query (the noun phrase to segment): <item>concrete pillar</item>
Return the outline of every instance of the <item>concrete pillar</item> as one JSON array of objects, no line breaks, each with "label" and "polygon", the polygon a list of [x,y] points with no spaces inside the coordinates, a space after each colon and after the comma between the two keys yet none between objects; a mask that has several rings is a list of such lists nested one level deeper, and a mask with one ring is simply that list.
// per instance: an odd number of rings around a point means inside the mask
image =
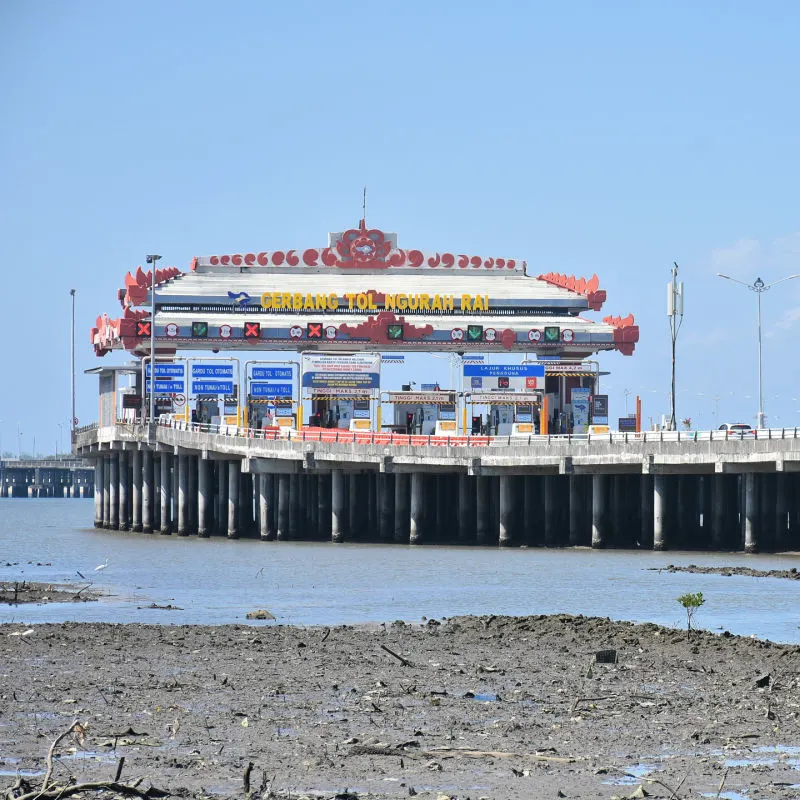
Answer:
[{"label": "concrete pillar", "polygon": [[270,487],[269,475],[261,473],[258,477],[259,517],[259,535],[262,540],[273,540],[275,536],[274,530],[271,526],[271,508],[272,498],[270,494]]},{"label": "concrete pillar", "polygon": [[787,477],[785,472],[782,471],[775,474],[775,527],[774,542],[775,550],[779,551],[787,549],[789,540],[788,535],[788,511],[789,507],[787,493]]},{"label": "concrete pillar", "polygon": [[[536,546],[538,538],[538,518],[541,512],[541,506],[539,494],[539,485],[536,478],[530,475],[521,477],[522,530],[520,543],[529,546]],[[474,493],[477,495],[477,488]]]},{"label": "concrete pillar", "polygon": [[159,460],[160,462],[160,533],[166,535],[171,533],[172,525],[171,526],[172,499],[171,462],[173,457],[166,453],[162,453]]},{"label": "concrete pillar", "polygon": [[476,478],[477,483],[476,502],[476,540],[479,545],[487,545],[492,544],[491,507],[491,478],[488,476],[481,475]]},{"label": "concrete pillar", "polygon": [[583,528],[584,520],[586,516],[585,511],[585,497],[584,486],[585,482],[581,476],[572,474],[569,477],[569,542],[570,546],[579,546],[584,543]]},{"label": "concrete pillar", "polygon": [[211,522],[210,518],[211,514],[211,462],[203,458],[198,458],[198,490],[196,499],[198,512],[197,527],[197,533],[199,537],[205,538],[210,535]]},{"label": "concrete pillar", "polygon": [[239,482],[239,528],[240,534],[247,536],[251,531],[253,526],[254,518],[253,508],[254,504],[254,497],[252,475],[248,472],[245,473],[240,471]]},{"label": "concrete pillar", "polygon": [[322,474],[318,476],[318,488],[317,492],[318,510],[318,535],[323,538],[327,538],[331,536],[331,475]]},{"label": "concrete pillar", "polygon": [[406,473],[395,473],[395,508],[394,531],[394,541],[397,543],[407,543],[409,539],[409,475]]},{"label": "concrete pillar", "polygon": [[410,524],[409,541],[410,544],[422,544],[423,538],[425,521],[424,520],[425,506],[424,473],[418,472],[414,472],[411,476]]},{"label": "concrete pillar", "polygon": [[290,482],[288,473],[281,473],[277,475],[278,485],[278,501],[276,539],[281,541],[290,539]]},{"label": "concrete pillar", "polygon": [[668,548],[667,533],[665,524],[668,505],[668,477],[657,473],[654,477],[653,510],[653,550],[658,551],[663,551]]},{"label": "concrete pillar", "polygon": [[553,547],[558,546],[561,499],[559,495],[560,484],[558,475],[547,475],[543,477],[544,487],[543,495],[544,517],[544,543],[546,547]]},{"label": "concrete pillar", "polygon": [[757,473],[749,472],[744,474],[745,512],[744,548],[746,553],[755,553],[759,551],[760,542],[759,538],[760,532],[759,528],[758,477]]},{"label": "concrete pillar", "polygon": [[462,544],[468,544],[473,540],[474,534],[475,512],[474,480],[466,472],[458,474],[458,541]]},{"label": "concrete pillar", "polygon": [[119,454],[119,466],[118,470],[119,484],[119,512],[118,529],[122,531],[128,530],[129,526],[130,477],[128,453],[122,450]]},{"label": "concrete pillar", "polygon": [[110,456],[110,482],[109,493],[110,511],[109,528],[113,530],[118,529],[119,523],[119,455],[113,452]]},{"label": "concrete pillar", "polygon": [[378,530],[379,525],[378,522],[379,517],[377,497],[377,475],[373,473],[368,473],[363,476],[362,480],[366,485],[366,514],[365,531],[367,540],[371,541],[375,541],[379,539]]},{"label": "concrete pillar", "polygon": [[240,462],[237,460],[232,460],[228,462],[228,511],[227,538],[236,539],[239,535],[239,496]]},{"label": "concrete pillar", "polygon": [[132,524],[131,529],[136,532],[142,532],[142,493],[143,481],[142,458],[142,451],[137,449],[132,452],[132,487],[131,510]]},{"label": "concrete pillar", "polygon": [[725,529],[726,509],[725,477],[721,472],[710,476],[709,487],[711,496],[710,525],[711,534],[710,539],[710,545],[712,549],[717,550],[725,549],[726,543],[726,534]]},{"label": "concrete pillar", "polygon": [[760,473],[759,478],[758,494],[759,516],[759,552],[775,551],[775,543],[777,488],[776,473]]},{"label": "concrete pillar", "polygon": [[630,525],[626,489],[626,483],[627,475],[619,474],[607,477],[613,496],[609,515],[609,540],[606,544],[613,546],[624,547],[630,547]]},{"label": "concrete pillar", "polygon": [[301,530],[301,476],[293,473],[288,476],[289,500],[288,537],[283,538],[296,539],[300,538]]},{"label": "concrete pillar", "polygon": [[178,457],[174,455],[169,460],[171,468],[170,476],[171,508],[171,515],[172,523],[171,527],[173,531],[177,530],[178,517],[179,511],[178,507],[179,503],[179,470]]},{"label": "concrete pillar", "polygon": [[142,452],[142,490],[141,494],[142,514],[142,531],[145,533],[151,533],[153,529],[153,460],[152,453],[149,449]]},{"label": "concrete pillar", "polygon": [[694,512],[695,498],[693,490],[693,476],[687,475],[675,476],[677,484],[677,495],[676,514],[677,524],[673,529],[671,538],[675,539],[675,546],[682,549],[689,549],[694,547],[696,538],[695,533]]},{"label": "concrete pillar", "polygon": [[596,548],[602,548],[606,546],[608,541],[607,491],[607,476],[595,473],[592,477],[592,532],[591,547]]},{"label": "concrete pillar", "polygon": [[319,489],[319,483],[318,476],[314,474],[309,474],[305,476],[306,490],[306,502],[305,506],[307,513],[307,529],[305,532],[307,538],[313,539],[318,537],[319,533],[319,501],[318,497]]},{"label": "concrete pillar", "polygon": [[338,469],[332,471],[331,478],[331,541],[338,543],[343,542],[345,534],[345,512],[346,508],[345,497],[345,476],[342,470]]},{"label": "concrete pillar", "polygon": [[160,492],[161,482],[161,461],[157,454],[153,451],[152,456],[152,464],[153,468],[152,477],[152,512],[153,516],[152,523],[152,530],[156,531],[160,530],[161,518]]},{"label": "concrete pillar", "polygon": [[188,506],[189,500],[187,455],[181,454],[177,457],[178,479],[178,501],[177,532],[179,536],[184,536],[188,535]]},{"label": "concrete pillar", "polygon": [[198,457],[190,454],[187,458],[188,479],[187,484],[188,497],[187,520],[187,532],[195,535],[198,531],[199,493]]},{"label": "concrete pillar", "polygon": [[361,476],[351,472],[348,477],[348,512],[349,522],[348,529],[350,540],[356,540],[360,539],[363,532],[362,527],[362,498],[360,485],[362,482]]},{"label": "concrete pillar", "polygon": [[216,461],[215,466],[217,473],[217,491],[216,502],[215,525],[217,533],[221,535],[227,533],[227,526],[228,502],[227,498],[228,472],[227,462],[223,461]]},{"label": "concrete pillar", "polygon": [[380,540],[387,542],[392,541],[394,532],[394,482],[393,475],[386,473],[379,473],[379,480],[380,510],[380,521],[379,525],[380,533]]},{"label": "concrete pillar", "polygon": [[640,482],[640,534],[639,543],[642,548],[652,549],[653,545],[653,538],[654,516],[653,506],[654,502],[654,476],[650,474],[642,474],[638,479]]},{"label": "concrete pillar", "polygon": [[95,460],[94,504],[94,527],[99,528],[103,527],[103,498],[104,476],[104,458],[101,456]]},{"label": "concrete pillar", "polygon": [[511,546],[514,542],[514,528],[515,502],[513,481],[512,480],[513,476],[507,475],[501,475],[499,481],[498,542],[500,546]]}]

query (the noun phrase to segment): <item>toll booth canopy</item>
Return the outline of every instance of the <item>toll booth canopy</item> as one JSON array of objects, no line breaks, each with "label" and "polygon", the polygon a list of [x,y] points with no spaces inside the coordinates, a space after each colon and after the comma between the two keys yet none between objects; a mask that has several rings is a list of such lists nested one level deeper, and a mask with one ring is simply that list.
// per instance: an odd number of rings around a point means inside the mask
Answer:
[{"label": "toll booth canopy", "polygon": [[402,391],[387,393],[386,401],[394,406],[393,421],[382,427],[389,428],[392,432],[422,435],[433,435],[437,433],[437,422],[439,430],[456,432],[456,402],[457,396],[455,391]]},{"label": "toll booth canopy", "polygon": [[[491,391],[467,393],[467,406],[472,407],[470,433],[502,436],[511,434],[515,424],[538,425],[543,392],[512,392]],[[479,414],[475,414],[476,406],[488,406],[488,414],[486,418]]]}]

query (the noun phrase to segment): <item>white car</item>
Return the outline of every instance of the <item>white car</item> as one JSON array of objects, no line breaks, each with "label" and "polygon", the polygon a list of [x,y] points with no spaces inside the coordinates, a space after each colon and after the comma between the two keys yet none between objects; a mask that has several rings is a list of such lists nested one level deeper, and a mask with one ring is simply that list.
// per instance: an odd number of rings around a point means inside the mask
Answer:
[{"label": "white car", "polygon": [[728,436],[742,438],[755,435],[754,431],[750,425],[745,423],[724,423],[719,426],[719,430],[726,431]]}]

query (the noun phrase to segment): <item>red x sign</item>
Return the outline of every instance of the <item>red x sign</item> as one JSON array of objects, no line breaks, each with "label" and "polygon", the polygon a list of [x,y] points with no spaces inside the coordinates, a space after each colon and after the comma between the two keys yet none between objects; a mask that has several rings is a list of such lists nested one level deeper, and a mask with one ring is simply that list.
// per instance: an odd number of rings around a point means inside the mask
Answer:
[{"label": "red x sign", "polygon": [[322,339],[322,323],[308,323],[307,330],[307,335],[308,339]]},{"label": "red x sign", "polygon": [[137,337],[147,337],[151,335],[151,325],[150,321],[137,321]]},{"label": "red x sign", "polygon": [[245,322],[244,327],[244,338],[252,339],[256,339],[260,338],[261,330],[260,323],[252,322]]}]

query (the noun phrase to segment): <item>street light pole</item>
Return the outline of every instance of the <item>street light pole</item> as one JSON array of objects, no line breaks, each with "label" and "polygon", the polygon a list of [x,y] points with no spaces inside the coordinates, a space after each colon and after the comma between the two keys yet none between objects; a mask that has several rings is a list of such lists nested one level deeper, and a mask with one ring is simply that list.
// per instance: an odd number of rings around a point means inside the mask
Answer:
[{"label": "street light pole", "polygon": [[72,299],[71,328],[71,415],[70,426],[71,438],[77,424],[76,413],[76,386],[75,363],[75,303],[76,289],[72,288],[70,294]]},{"label": "street light pole", "polygon": [[718,272],[717,276],[742,285],[756,293],[757,297],[757,334],[758,356],[758,392],[759,398],[758,402],[757,429],[764,429],[765,417],[763,403],[763,381],[762,358],[762,325],[761,302],[761,294],[776,285],[793,279],[800,278],[800,274],[791,275],[769,284],[766,283],[758,276],[752,285]]},{"label": "street light pole", "polygon": [[[152,425],[155,419],[155,402],[154,398],[155,394],[155,380],[156,376],[155,353],[155,323],[156,301],[156,269],[157,261],[161,259],[162,255],[152,254],[146,255],[146,263],[151,264],[151,315],[150,370],[151,374],[150,383],[150,397],[149,420]],[[146,372],[145,375],[145,384],[142,388],[146,391]]]}]

